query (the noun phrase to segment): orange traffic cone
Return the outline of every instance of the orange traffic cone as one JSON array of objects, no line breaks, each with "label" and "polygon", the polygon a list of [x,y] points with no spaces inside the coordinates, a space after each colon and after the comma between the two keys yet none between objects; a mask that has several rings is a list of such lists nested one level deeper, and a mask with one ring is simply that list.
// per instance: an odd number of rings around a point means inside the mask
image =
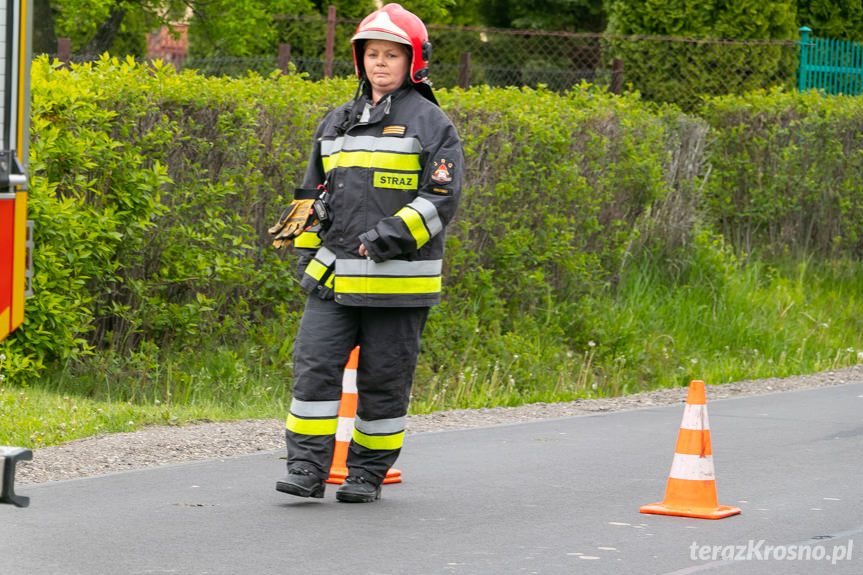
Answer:
[{"label": "orange traffic cone", "polygon": [[[356,382],[359,353],[359,345],[352,350],[343,374],[342,392],[338,415],[338,422],[333,460],[327,482],[333,484],[339,484],[343,483],[348,474],[346,463],[348,449],[353,433],[354,421],[356,414],[358,397]],[[387,473],[383,483],[389,484],[401,482],[401,471],[392,467]]]},{"label": "orange traffic cone", "polygon": [[683,417],[664,499],[661,503],[642,506],[640,512],[647,513],[713,519],[717,519],[740,513],[740,508],[718,505],[712,452],[706,402],[704,382],[699,380],[692,380],[690,384]]}]

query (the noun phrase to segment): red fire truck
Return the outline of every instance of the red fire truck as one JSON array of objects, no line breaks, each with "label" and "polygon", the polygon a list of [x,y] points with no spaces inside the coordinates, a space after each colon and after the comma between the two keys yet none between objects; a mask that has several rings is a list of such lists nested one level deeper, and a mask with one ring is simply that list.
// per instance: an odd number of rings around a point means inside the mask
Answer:
[{"label": "red fire truck", "polygon": [[[32,1],[28,0],[0,0],[0,341],[22,324],[24,317],[24,301],[32,289],[32,226],[27,219],[27,168],[29,128]],[[24,508],[29,502],[28,498],[15,495],[14,490],[15,465],[17,461],[33,458],[29,449],[0,446],[0,503],[10,503]]]}]

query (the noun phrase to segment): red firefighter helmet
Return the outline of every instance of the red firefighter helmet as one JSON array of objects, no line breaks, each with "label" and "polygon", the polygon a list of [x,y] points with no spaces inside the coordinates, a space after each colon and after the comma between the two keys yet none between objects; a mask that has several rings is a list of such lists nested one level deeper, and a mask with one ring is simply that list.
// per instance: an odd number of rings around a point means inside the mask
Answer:
[{"label": "red firefighter helmet", "polygon": [[431,54],[431,47],[425,25],[416,15],[396,3],[389,3],[365,17],[360,23],[355,34],[352,38],[354,60],[356,73],[360,79],[364,78],[362,47],[366,40],[374,39],[387,40],[411,46],[412,57],[409,78],[413,84],[428,82],[428,64]]}]

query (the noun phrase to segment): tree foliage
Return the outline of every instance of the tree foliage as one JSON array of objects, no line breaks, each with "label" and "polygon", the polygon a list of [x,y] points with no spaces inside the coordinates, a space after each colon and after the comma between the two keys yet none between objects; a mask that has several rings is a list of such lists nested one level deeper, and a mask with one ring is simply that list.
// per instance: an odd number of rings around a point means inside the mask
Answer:
[{"label": "tree foliage", "polygon": [[806,26],[812,29],[817,36],[849,40],[863,40],[863,2],[859,0],[797,0],[797,21],[800,27]]},{"label": "tree foliage", "polygon": [[[608,4],[609,16],[608,33],[615,36],[644,35],[691,39],[718,39],[734,41],[741,50],[733,50],[707,42],[630,42],[613,37],[607,41],[606,58],[619,58],[625,65],[625,79],[649,99],[660,101],[677,101],[689,107],[695,105],[701,94],[727,94],[729,84],[723,74],[735,74],[735,89],[755,89],[773,85],[773,78],[783,76],[782,71],[793,65],[794,54],[778,45],[747,44],[745,40],[792,40],[797,38],[794,0],[753,0],[697,2],[686,0],[661,1],[657,0],[611,0]],[[678,96],[682,93],[694,94],[695,101],[681,102]]]},{"label": "tree foliage", "polygon": [[602,0],[530,0],[526,1],[508,0],[479,0],[479,11],[483,24],[491,27],[579,32],[602,32],[605,25],[605,12]]},{"label": "tree foliage", "polygon": [[[354,81],[336,80],[314,83],[295,75],[250,76],[236,79],[175,72],[170,65],[146,65],[103,57],[99,62],[64,70],[39,59],[34,68],[31,216],[35,223],[34,292],[24,325],[9,342],[16,346],[16,366],[27,357],[31,368],[80,360],[93,350],[111,350],[121,355],[243,334],[262,318],[295,319],[303,301],[293,276],[294,256],[271,249],[265,232],[302,176],[312,132],[323,114],[354,94]],[[667,192],[662,175],[667,158],[667,120],[652,113],[635,96],[616,98],[586,87],[563,97],[547,90],[495,90],[484,87],[461,95],[438,91],[440,101],[462,133],[469,156],[464,207],[451,229],[448,267],[451,271],[445,331],[455,330],[468,343],[477,325],[516,333],[528,343],[541,336],[564,341],[559,325],[527,331],[513,319],[539,305],[567,323],[578,316],[589,289],[600,288],[617,274],[648,204]],[[446,363],[462,354],[440,347],[435,364]],[[540,206],[529,213],[511,206]]]},{"label": "tree foliage", "polygon": [[[192,55],[197,56],[230,56],[239,57],[274,54],[294,29],[285,23],[284,16],[326,16],[330,5],[335,5],[338,19],[358,20],[375,9],[374,0],[333,0],[326,2],[315,0],[38,0],[35,5],[34,32],[37,39],[36,52],[55,53],[57,37],[71,38],[73,52],[77,53],[145,56],[147,35],[161,26],[178,22],[188,22]],[[464,25],[477,25],[477,0],[458,2],[454,0],[406,0],[403,5],[429,23]],[[320,45],[324,39],[314,38]]]},{"label": "tree foliage", "polygon": [[146,51],[146,37],[152,30],[183,17],[187,4],[182,0],[37,0],[33,5],[34,53],[56,53],[56,38],[70,38],[74,53],[97,54],[109,51],[117,54],[143,56]]},{"label": "tree foliage", "polygon": [[[696,2],[689,0],[535,0],[403,0],[401,4],[430,24],[583,32],[599,32],[735,39],[796,39],[799,26],[810,26],[818,36],[863,41],[863,0],[758,0]],[[372,0],[34,0],[34,44],[37,52],[55,53],[57,36],[71,38],[73,52],[100,53],[107,51],[115,55],[145,56],[147,34],[169,22],[188,21],[193,56],[233,56],[272,55],[295,27],[285,23],[284,15],[326,16],[330,5],[335,5],[339,19],[358,20],[376,8]],[[291,46],[303,45],[294,39]]]},{"label": "tree foliage", "polygon": [[[683,363],[639,328],[656,304],[618,316],[597,303],[614,294],[640,261],[653,273],[674,278],[671,296],[693,288],[704,289],[707,306],[686,304],[684,310],[711,309],[711,313],[685,313],[701,326],[711,318],[717,329],[747,316],[751,310],[724,315],[722,300],[713,297],[741,289],[726,289],[727,249],[713,247],[712,233],[719,233],[743,253],[803,251],[815,260],[863,255],[863,102],[853,97],[823,97],[815,92],[756,92],[712,101],[702,108],[703,118],[687,117],[672,107],[647,106],[636,94],[613,96],[591,86],[580,86],[567,93],[486,86],[450,92],[440,89],[437,97],[461,133],[466,148],[465,191],[458,216],[448,225],[444,303],[429,318],[429,338],[417,371],[417,395],[435,396],[435,384],[469,385],[478,378],[495,378],[497,361],[514,397],[528,398],[539,381],[552,388],[571,380],[581,351],[597,340],[604,353],[589,368],[591,379],[616,378],[623,367],[618,358],[638,367],[617,381],[629,381],[634,388],[654,384],[669,362]],[[189,369],[199,369],[195,353],[218,342],[265,346],[256,369],[276,369],[267,357],[288,359],[303,299],[294,277],[294,255],[270,249],[266,230],[303,176],[309,142],[322,115],[353,94],[355,82],[345,79],[311,82],[301,75],[250,75],[241,79],[178,73],[171,66],[105,59],[69,70],[49,65],[44,57],[33,65],[30,217],[35,221],[34,297],[28,300],[25,323],[0,345],[8,360],[1,369],[12,380],[36,379],[48,367],[85,362],[90,353],[101,353],[159,366],[160,350],[191,348]],[[166,399],[164,380],[128,375],[143,397]],[[733,330],[724,341],[733,346],[740,333],[753,334],[749,324]],[[261,336],[260,325],[279,326],[277,333]],[[100,385],[113,380],[102,372],[95,380]],[[657,324],[652,336],[669,333]],[[682,353],[690,346],[674,337]],[[228,370],[236,358],[224,356]]]},{"label": "tree foliage", "polygon": [[609,20],[607,32],[616,34],[637,35],[657,35],[683,37],[732,39],[736,40],[751,39],[796,39],[796,6],[794,0],[751,0],[696,2],[685,0],[610,0],[607,5]]},{"label": "tree foliage", "polygon": [[265,54],[272,55],[277,54],[280,26],[278,16],[283,15],[312,15],[318,13],[314,3],[309,0],[196,0],[194,12],[191,17],[189,30],[190,52],[196,56],[233,56],[240,57]]}]

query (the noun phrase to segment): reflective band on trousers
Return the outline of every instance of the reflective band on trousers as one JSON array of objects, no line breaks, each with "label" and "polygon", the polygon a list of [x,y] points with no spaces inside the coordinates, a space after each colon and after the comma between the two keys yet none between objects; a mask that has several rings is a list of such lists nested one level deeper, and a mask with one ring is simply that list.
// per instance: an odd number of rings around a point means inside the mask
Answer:
[{"label": "reflective band on trousers", "polygon": [[304,435],[335,435],[338,425],[338,417],[323,419],[306,419],[297,417],[292,414],[289,414],[286,421],[286,429],[294,433]]},{"label": "reflective band on trousers", "polygon": [[369,449],[380,450],[393,450],[401,448],[403,443],[406,418],[402,417],[368,421],[355,417],[353,438],[356,443]]},{"label": "reflective band on trousers", "polygon": [[365,434],[373,435],[392,434],[403,432],[405,428],[406,418],[401,417],[368,421],[355,417],[355,428]]},{"label": "reflective band on trousers", "polygon": [[340,400],[322,401],[305,401],[293,398],[291,403],[289,412],[294,415],[303,418],[337,417],[340,404]]},{"label": "reflective band on trousers", "polygon": [[402,448],[404,437],[404,432],[391,435],[367,435],[359,431],[355,428],[353,434],[353,440],[358,444],[368,449],[375,450],[395,450]]}]

